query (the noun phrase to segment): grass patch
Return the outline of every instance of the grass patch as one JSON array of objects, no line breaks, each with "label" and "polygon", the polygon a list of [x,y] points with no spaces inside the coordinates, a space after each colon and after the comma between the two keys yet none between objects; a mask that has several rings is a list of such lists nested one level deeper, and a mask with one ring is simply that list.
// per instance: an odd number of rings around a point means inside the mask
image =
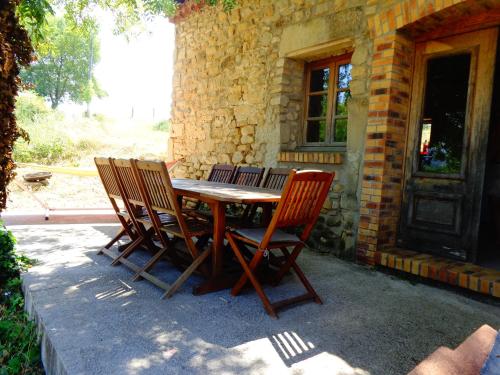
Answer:
[{"label": "grass patch", "polygon": [[169,120],[165,120],[155,123],[152,127],[152,129],[156,131],[167,132],[169,132],[171,127],[171,121]]},{"label": "grass patch", "polygon": [[[78,115],[66,115],[59,111],[50,109],[42,98],[33,93],[25,92],[18,97],[16,105],[16,114],[19,126],[29,134],[30,141],[18,140],[14,148],[14,161],[50,165],[82,166],[87,167],[93,166],[93,156],[107,156],[129,158],[133,157],[138,158],[166,159],[170,121],[160,121],[154,124],[129,120],[116,121],[107,118],[101,114],[96,114],[88,118]],[[165,133],[164,137],[159,132]]]}]

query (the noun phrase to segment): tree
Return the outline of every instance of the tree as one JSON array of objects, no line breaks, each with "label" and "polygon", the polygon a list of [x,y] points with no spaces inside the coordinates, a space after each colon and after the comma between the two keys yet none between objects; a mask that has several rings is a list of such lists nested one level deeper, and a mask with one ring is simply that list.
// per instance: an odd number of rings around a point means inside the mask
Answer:
[{"label": "tree", "polygon": [[15,100],[18,90],[18,77],[20,66],[26,66],[31,62],[33,52],[28,34],[24,28],[20,26],[16,14],[16,9],[19,4],[19,0],[2,0],[0,3],[0,211],[5,208],[7,196],[7,187],[9,183],[15,176],[14,170],[15,166],[12,159],[13,145],[16,140],[21,136],[27,136],[17,126],[14,111]]},{"label": "tree", "polygon": [[24,82],[33,85],[36,92],[40,95],[50,100],[53,109],[57,108],[60,103],[67,99],[77,103],[89,102],[92,97],[101,93],[93,74],[88,74],[99,60],[99,44],[97,40],[92,41],[96,32],[93,28],[89,31],[71,26],[62,18],[51,18],[43,32],[44,39],[38,43],[36,50],[39,59],[21,73],[21,77]]}]

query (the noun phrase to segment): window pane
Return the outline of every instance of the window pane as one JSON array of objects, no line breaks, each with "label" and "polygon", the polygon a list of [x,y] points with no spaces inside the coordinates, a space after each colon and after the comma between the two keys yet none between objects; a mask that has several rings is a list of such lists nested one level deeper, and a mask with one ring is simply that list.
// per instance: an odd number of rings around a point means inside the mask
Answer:
[{"label": "window pane", "polygon": [[343,118],[341,119],[336,119],[335,122],[335,130],[334,141],[337,142],[346,142],[347,138],[347,118]]},{"label": "window pane", "polygon": [[470,54],[459,55],[436,58],[428,61],[424,108],[424,117],[420,125],[419,170],[426,172],[453,174],[460,173],[462,161],[464,135],[470,65],[471,58]]},{"label": "window pane", "polygon": [[323,91],[328,90],[328,85],[330,73],[330,69],[328,68],[323,68],[318,70],[314,70],[311,72],[310,87],[310,92],[312,92]]},{"label": "window pane", "polygon": [[345,65],[340,65],[338,69],[338,88],[348,88],[350,83],[352,79],[351,73],[352,65],[350,64],[343,64]]},{"label": "window pane", "polygon": [[326,120],[312,120],[314,121],[309,120],[308,122],[307,120],[307,128],[306,141],[309,142],[324,142],[326,138]]},{"label": "window pane", "polygon": [[328,96],[326,95],[316,95],[314,96],[309,96],[309,104],[308,117],[326,117],[327,113],[328,105]]},{"label": "window pane", "polygon": [[349,92],[347,91],[342,91],[344,92],[339,92],[337,93],[336,106],[336,115],[347,115],[347,100],[349,96]]}]

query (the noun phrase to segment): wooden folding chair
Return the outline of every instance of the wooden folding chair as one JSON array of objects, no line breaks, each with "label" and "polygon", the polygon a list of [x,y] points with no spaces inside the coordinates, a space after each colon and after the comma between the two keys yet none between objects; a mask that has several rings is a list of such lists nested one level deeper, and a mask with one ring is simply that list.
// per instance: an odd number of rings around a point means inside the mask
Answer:
[{"label": "wooden folding chair", "polygon": [[[155,253],[159,250],[153,242],[152,234],[154,233],[151,220],[147,213],[146,204],[143,199],[141,194],[139,185],[135,179],[131,161],[124,159],[110,159],[112,170],[117,182],[132,224],[137,234],[136,238],[116,257],[112,261],[111,265],[117,265],[121,263],[127,266],[136,272],[141,268],[127,259],[132,253],[141,247],[145,246],[151,251]],[[165,222],[171,223],[176,221],[175,217],[165,215],[161,218]]]},{"label": "wooden folding chair", "polygon": [[212,168],[207,180],[212,182],[229,183],[232,181],[236,168],[235,166],[223,164],[215,164]]},{"label": "wooden folding chair", "polygon": [[[224,164],[215,164],[212,168],[209,174],[207,181],[223,183],[231,183],[233,177],[236,170],[235,166]],[[210,214],[207,206],[198,200],[190,198],[184,198],[185,202],[184,208],[185,212],[192,216],[196,217],[207,218]],[[190,206],[189,208],[187,202],[190,202]]]},{"label": "wooden folding chair", "polygon": [[113,173],[109,158],[95,157],[94,159],[102,184],[120,223],[122,227],[118,232],[97,254],[103,254],[103,250],[109,249],[126,234],[133,241],[136,237],[132,230],[132,223],[130,220],[130,216],[126,210],[120,209],[117,201],[121,201],[124,203],[117,181]]},{"label": "wooden folding chair", "polygon": [[[203,249],[213,231],[211,226],[207,221],[185,216],[182,211],[179,198],[173,189],[169,175],[164,163],[158,162],[132,160],[133,171],[139,184],[141,193],[156,233],[162,245],[161,250],[142,268],[135,274],[135,279],[148,276],[148,272],[164,254],[171,251],[173,242],[167,235],[184,240],[189,254],[193,261],[177,280],[167,290],[162,297],[170,297],[208,257],[212,249]],[[174,223],[166,223],[161,220],[161,215],[166,215],[177,218]],[[193,242],[195,237],[198,242]]]},{"label": "wooden folding chair", "polygon": [[[297,258],[304,246],[318,218],[334,177],[334,173],[330,173],[319,171],[299,171],[291,170],[278,205],[269,226],[264,228],[237,229],[226,232],[226,237],[234,253],[244,269],[244,273],[232,289],[231,294],[234,296],[238,295],[249,279],[259,295],[268,314],[277,319],[277,310],[289,305],[313,299],[317,303],[323,303],[296,262]],[[275,281],[277,285],[292,267],[308,293],[292,298],[272,303],[271,304],[254,272],[268,252],[276,249],[280,249],[286,260],[277,273]],[[240,248],[248,245],[254,247],[256,251],[251,261],[247,263]],[[295,228],[301,226],[305,226],[300,236],[287,233],[279,228]],[[288,252],[289,247],[293,247],[292,253]]]},{"label": "wooden folding chair", "polygon": [[[264,178],[261,184],[261,187],[264,188],[278,191],[282,191],[288,177],[292,169],[280,168],[270,168]],[[243,216],[242,221],[247,224],[252,224],[254,220],[257,209],[263,205],[259,204],[254,204],[246,206]]]},{"label": "wooden folding chair", "polygon": [[233,177],[231,181],[232,184],[247,186],[258,187],[261,182],[263,175],[265,171],[265,168],[251,167],[238,167],[235,172]]},{"label": "wooden folding chair", "polygon": [[270,168],[263,181],[261,187],[274,190],[282,191],[283,188],[292,169],[282,168]]}]

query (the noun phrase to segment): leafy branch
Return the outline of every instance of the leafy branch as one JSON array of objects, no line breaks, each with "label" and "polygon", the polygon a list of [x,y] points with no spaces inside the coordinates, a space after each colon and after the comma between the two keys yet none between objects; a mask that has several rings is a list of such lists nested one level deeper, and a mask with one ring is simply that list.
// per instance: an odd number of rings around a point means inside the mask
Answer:
[{"label": "leafy branch", "polygon": [[[146,22],[150,19],[156,16],[173,17],[186,0],[20,0],[17,11],[21,24],[27,29],[32,38],[35,43],[44,36],[44,28],[47,23],[48,16],[54,14],[54,8],[60,8],[64,9],[67,20],[72,22],[80,28],[89,29],[95,27],[94,11],[99,8],[110,11],[114,15],[116,30],[119,33],[124,32],[134,25],[141,22]],[[192,0],[197,4],[206,4],[210,6],[218,6],[220,3],[225,11],[229,11],[236,6],[238,0]]]}]

